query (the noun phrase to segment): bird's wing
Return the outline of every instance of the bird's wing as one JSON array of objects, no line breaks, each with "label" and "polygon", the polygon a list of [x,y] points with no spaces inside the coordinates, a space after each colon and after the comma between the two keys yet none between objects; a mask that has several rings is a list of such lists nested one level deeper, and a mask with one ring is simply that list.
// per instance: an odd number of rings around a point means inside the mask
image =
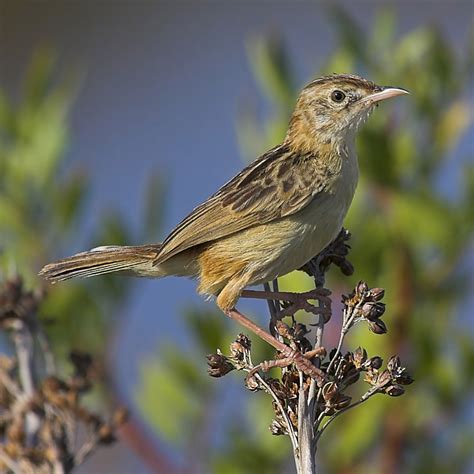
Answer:
[{"label": "bird's wing", "polygon": [[183,251],[197,245],[216,240],[254,226],[267,223],[276,219],[293,214],[304,208],[322,189],[322,172],[316,165],[302,166],[301,160],[318,160],[314,155],[304,155],[292,153],[286,145],[281,145],[272,149],[251,164],[202,204],[193,210],[166,238],[154,263],[158,264]]}]

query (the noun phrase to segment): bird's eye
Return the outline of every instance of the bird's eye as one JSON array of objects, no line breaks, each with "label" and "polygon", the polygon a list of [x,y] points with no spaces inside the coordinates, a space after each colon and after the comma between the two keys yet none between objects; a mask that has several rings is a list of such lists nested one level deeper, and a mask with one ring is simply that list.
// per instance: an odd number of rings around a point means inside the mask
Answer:
[{"label": "bird's eye", "polygon": [[345,93],[339,90],[334,90],[331,94],[331,98],[334,102],[339,103],[343,102],[346,96]]}]

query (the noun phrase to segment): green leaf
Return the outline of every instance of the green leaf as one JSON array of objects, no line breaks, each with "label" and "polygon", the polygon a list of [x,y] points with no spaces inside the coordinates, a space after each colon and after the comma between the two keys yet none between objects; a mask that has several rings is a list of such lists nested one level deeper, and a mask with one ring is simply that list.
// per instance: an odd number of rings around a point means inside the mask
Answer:
[{"label": "green leaf", "polygon": [[251,41],[248,48],[250,60],[257,79],[262,84],[262,91],[268,95],[268,99],[285,110],[294,100],[294,89],[289,57],[279,36],[272,36],[268,38],[256,38]]}]

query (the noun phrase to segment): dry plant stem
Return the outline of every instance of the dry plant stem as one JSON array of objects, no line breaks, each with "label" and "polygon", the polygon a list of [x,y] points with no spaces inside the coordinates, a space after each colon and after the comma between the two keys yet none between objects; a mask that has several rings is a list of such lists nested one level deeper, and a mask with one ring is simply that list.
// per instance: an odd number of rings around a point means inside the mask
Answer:
[{"label": "dry plant stem", "polygon": [[[300,371],[299,410],[298,439],[299,443],[299,458],[295,460],[297,464],[297,474],[316,473],[316,458],[317,442],[316,433],[314,429],[315,422],[317,385],[315,380],[311,380],[307,396],[303,388],[303,378]],[[316,289],[324,288],[325,278],[324,272],[320,270],[319,259],[315,263],[311,262],[309,266],[315,282]],[[325,324],[323,315],[316,315],[317,320],[315,324],[315,340],[314,349],[318,349],[322,347],[322,343]],[[318,357],[315,362],[319,369],[320,361]]]},{"label": "dry plant stem", "polygon": [[[331,369],[332,369],[339,354],[340,354],[343,342],[347,333],[354,321],[357,315],[361,305],[356,305],[349,313],[344,309],[343,316],[343,322],[338,343],[335,353],[328,366],[326,373],[330,373]],[[314,428],[317,433],[316,436],[316,442],[321,435],[321,431],[317,432],[320,424],[324,416],[324,412],[323,411],[314,424]],[[318,403],[322,394],[322,387],[320,387],[316,398],[314,402]],[[359,403],[350,406],[343,410],[337,413],[342,413],[342,412],[359,404]],[[323,426],[323,431],[324,430],[327,425]]]},{"label": "dry plant stem", "polygon": [[270,395],[271,395],[275,402],[285,422],[287,431],[291,441],[293,449],[293,454],[296,461],[300,456],[298,440],[292,424],[287,413],[278,397],[262,376],[256,370],[253,374],[254,369],[259,368],[254,366],[250,358],[249,363],[254,368],[248,372],[253,376],[254,376]]},{"label": "dry plant stem", "polygon": [[300,380],[300,385],[298,403],[298,442],[299,448],[298,452],[299,456],[295,458],[296,466],[298,474],[311,474],[316,473],[316,460],[315,456],[316,452],[316,443],[314,442],[313,419],[313,410],[311,410],[308,404],[304,386],[304,376],[300,370],[299,374]]},{"label": "dry plant stem", "polygon": [[[13,339],[15,346],[17,355],[19,376],[24,395],[28,399],[32,397],[35,391],[33,375],[34,371],[33,362],[33,339],[24,322],[16,321],[17,328],[14,329],[13,335]],[[35,437],[40,425],[39,416],[32,412],[26,414],[26,428],[27,443],[32,446],[34,442]]]},{"label": "dry plant stem", "polygon": [[[273,291],[274,293],[278,293],[280,292],[278,283],[278,279],[274,279],[272,283],[273,285]],[[281,309],[280,303],[278,300],[274,301],[275,307],[277,311],[277,313],[282,310]]]},{"label": "dry plant stem", "polygon": [[73,462],[74,466],[79,466],[83,464],[88,456],[92,454],[98,446],[98,437],[92,434],[89,438],[81,447],[74,457]]},{"label": "dry plant stem", "polygon": [[53,473],[56,474],[66,474],[66,472],[63,465],[61,461],[57,460],[58,461],[54,461],[53,466]]},{"label": "dry plant stem", "polygon": [[260,376],[257,372],[254,376],[264,386],[267,392],[271,395],[278,407],[282,416],[285,421],[288,432],[292,445],[295,458],[299,456],[299,452],[298,441],[296,436],[291,422],[286,411],[283,407],[280,400],[276,395],[269,385],[265,382],[264,378]]},{"label": "dry plant stem", "polygon": [[2,447],[0,447],[0,460],[15,474],[23,474],[19,464],[12,460],[4,451]]},{"label": "dry plant stem", "polygon": [[4,370],[0,369],[0,384],[3,385],[14,398],[17,399],[21,397],[21,392],[19,387],[18,386],[15,382]]},{"label": "dry plant stem", "polygon": [[[282,342],[282,338],[276,334],[276,329],[275,331],[276,324],[279,319],[279,307],[277,307],[278,302],[273,300],[267,299],[268,309],[269,307],[270,317],[269,330],[272,336],[277,337]],[[268,293],[272,291],[271,290],[269,283],[264,283],[264,291]]]},{"label": "dry plant stem", "polygon": [[49,342],[42,328],[38,325],[36,328],[36,334],[39,345],[42,352],[45,365],[45,371],[47,375],[52,375],[56,373],[56,366],[53,354],[50,347]]}]

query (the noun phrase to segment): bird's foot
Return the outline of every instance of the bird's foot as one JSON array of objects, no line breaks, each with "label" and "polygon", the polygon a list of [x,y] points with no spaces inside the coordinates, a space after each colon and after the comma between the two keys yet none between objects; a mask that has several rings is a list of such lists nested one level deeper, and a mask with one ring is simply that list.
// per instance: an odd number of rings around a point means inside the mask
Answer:
[{"label": "bird's foot", "polygon": [[[329,297],[331,291],[323,288],[315,289],[304,293],[282,292],[278,292],[254,290],[244,290],[240,297],[273,300],[284,302],[284,308],[279,312],[278,317],[280,319],[287,316],[292,315],[297,311],[301,309],[316,315],[322,315],[326,322],[330,319],[331,313],[331,300]],[[319,302],[319,307],[308,301],[315,300]]]},{"label": "bird's foot", "polygon": [[321,386],[325,379],[324,372],[315,366],[311,361],[312,358],[320,354],[320,350],[316,349],[305,353],[304,354],[294,349],[288,348],[287,354],[281,358],[262,362],[253,368],[247,375],[247,379],[251,378],[254,375],[260,370],[266,372],[273,368],[285,368],[293,364],[296,368],[298,370],[302,372],[306,375],[316,380],[318,386]]},{"label": "bird's foot", "polygon": [[[296,368],[317,381],[318,385],[324,381],[324,373],[311,362],[310,358],[314,357],[313,351],[304,354],[290,347],[273,336],[261,328],[235,308],[226,311],[227,315],[271,345],[282,354],[282,359],[276,361],[274,366],[294,364]],[[271,361],[265,366],[271,369]]]}]

